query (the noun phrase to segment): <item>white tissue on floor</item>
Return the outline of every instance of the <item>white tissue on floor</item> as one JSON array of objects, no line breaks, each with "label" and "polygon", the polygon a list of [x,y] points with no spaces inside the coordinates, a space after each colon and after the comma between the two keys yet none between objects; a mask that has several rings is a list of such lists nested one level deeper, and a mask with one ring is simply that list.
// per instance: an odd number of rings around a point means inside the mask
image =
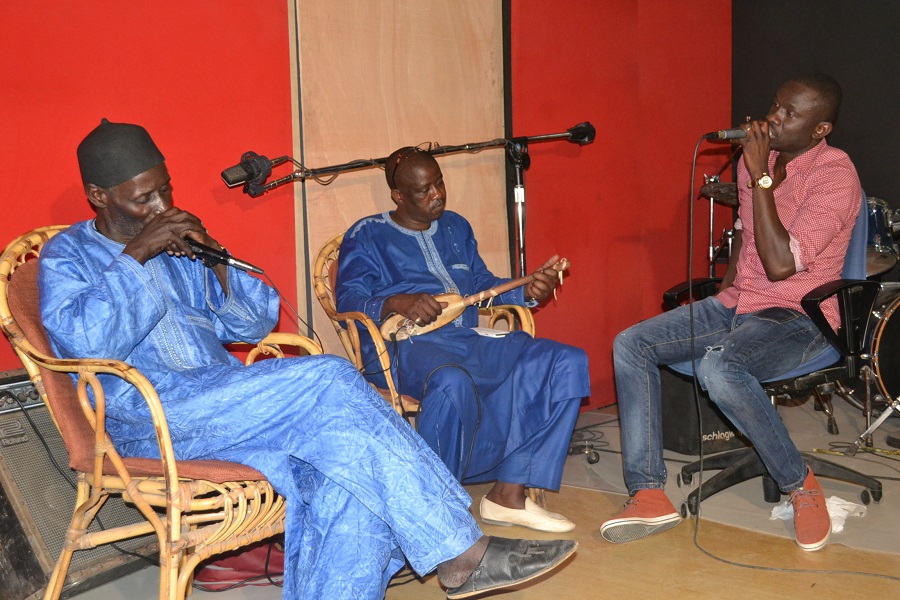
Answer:
[{"label": "white tissue on floor", "polygon": [[[849,517],[856,516],[863,517],[867,511],[865,506],[844,500],[836,496],[832,496],[826,499],[826,505],[832,524],[832,533],[839,533],[843,530],[845,521]],[[789,500],[776,506],[772,510],[770,520],[793,520],[793,507]]]}]

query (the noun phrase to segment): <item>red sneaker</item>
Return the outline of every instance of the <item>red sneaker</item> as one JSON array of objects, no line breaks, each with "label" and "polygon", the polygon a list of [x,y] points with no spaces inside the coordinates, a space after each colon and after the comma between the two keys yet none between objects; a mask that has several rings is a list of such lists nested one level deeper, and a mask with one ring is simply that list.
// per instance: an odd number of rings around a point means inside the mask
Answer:
[{"label": "red sneaker", "polygon": [[831,531],[831,521],[828,513],[822,488],[814,476],[810,468],[808,474],[801,488],[791,491],[790,500],[793,506],[795,535],[797,544],[805,550],[810,551],[818,550],[826,544]]},{"label": "red sneaker", "polygon": [[680,515],[662,489],[641,489],[635,495],[627,500],[623,512],[613,518],[606,521],[601,525],[600,534],[606,540],[613,543],[621,543],[633,541],[673,528],[682,520]]}]

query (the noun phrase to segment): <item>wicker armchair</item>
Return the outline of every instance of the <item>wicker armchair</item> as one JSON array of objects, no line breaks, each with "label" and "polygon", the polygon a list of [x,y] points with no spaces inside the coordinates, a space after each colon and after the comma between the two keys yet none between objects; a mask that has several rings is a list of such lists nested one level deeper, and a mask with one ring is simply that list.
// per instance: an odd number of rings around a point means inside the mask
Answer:
[{"label": "wicker armchair", "polygon": [[[380,333],[378,325],[365,313],[357,312],[337,313],[334,291],[334,284],[336,280],[340,248],[345,232],[342,232],[327,241],[318,252],[314,267],[314,287],[315,293],[322,307],[329,318],[348,356],[360,372],[379,370],[384,373],[388,389],[375,388],[402,415],[416,412],[419,404],[418,399],[399,393],[391,374],[390,359],[385,342]],[[535,330],[533,316],[528,308],[511,305],[499,305],[488,308],[482,308],[479,312],[488,319],[488,326],[493,327],[505,322],[508,331],[520,329],[534,336]],[[360,327],[364,328],[373,340],[378,354],[378,366],[363,364],[360,341]]]},{"label": "wicker armchair", "polygon": [[[121,361],[98,359],[65,360],[54,357],[40,317],[36,262],[44,243],[66,226],[37,228],[12,242],[0,258],[0,324],[49,410],[65,444],[72,469],[77,472],[77,491],[73,515],[66,536],[67,540],[44,591],[45,600],[57,600],[63,588],[73,552],[154,533],[160,549],[160,600],[183,600],[196,565],[208,557],[242,547],[285,531],[285,501],[259,471],[241,464],[212,460],[176,461],[163,408],[153,386],[137,369]],[[118,376],[137,387],[146,401],[156,429],[161,459],[125,458],[116,451],[105,428],[106,402],[98,374]],[[104,530],[98,533],[88,532],[88,527],[106,500],[131,502],[147,521]],[[248,364],[262,354],[282,356],[281,345],[292,345],[309,354],[322,353],[318,344],[299,335],[281,333],[272,335],[248,352]],[[94,393],[96,409],[88,401],[88,389]],[[73,385],[70,373],[79,373],[78,386]]]}]

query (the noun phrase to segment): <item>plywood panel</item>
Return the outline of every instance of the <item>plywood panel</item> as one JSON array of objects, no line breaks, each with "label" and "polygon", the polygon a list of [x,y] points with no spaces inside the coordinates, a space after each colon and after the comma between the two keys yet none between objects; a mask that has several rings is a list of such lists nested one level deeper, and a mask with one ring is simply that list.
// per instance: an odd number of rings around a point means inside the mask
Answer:
[{"label": "plywood panel", "polygon": [[[300,124],[294,152],[308,168],[320,168],[361,159],[384,157],[398,147],[430,142],[453,146],[503,137],[503,100],[501,2],[474,0],[448,2],[444,0],[297,0]],[[466,216],[473,224],[486,263],[498,275],[509,275],[503,151],[491,148],[479,154],[457,154],[438,157],[448,188],[448,208]],[[308,247],[311,261],[324,241],[362,217],[393,208],[381,168],[344,173],[327,187],[310,180],[296,187],[296,217],[298,236],[298,266],[307,261],[302,249]],[[327,351],[344,354],[314,298],[315,331],[324,339]],[[302,300],[306,276],[297,277]]]}]

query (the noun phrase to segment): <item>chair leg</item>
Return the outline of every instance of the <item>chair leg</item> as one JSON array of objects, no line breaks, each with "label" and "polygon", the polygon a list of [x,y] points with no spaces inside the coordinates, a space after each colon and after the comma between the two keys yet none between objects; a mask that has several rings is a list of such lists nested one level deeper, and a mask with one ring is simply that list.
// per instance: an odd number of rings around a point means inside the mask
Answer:
[{"label": "chair leg", "polygon": [[161,547],[159,556],[160,570],[159,600],[177,600],[179,596],[178,589],[178,575],[180,560],[180,554],[172,554]]},{"label": "chair leg", "polygon": [[[833,462],[824,460],[809,453],[800,453],[804,460],[818,478],[823,478],[837,479],[863,487],[877,504],[882,498],[882,484],[879,480],[862,474],[856,471]],[[867,496],[864,492],[861,496],[864,504],[869,504],[866,500]]]},{"label": "chair leg", "polygon": [[44,592],[43,600],[56,600],[60,597],[71,561],[73,550],[64,547],[57,561],[51,574]]},{"label": "chair leg", "polygon": [[[759,476],[763,476],[763,491],[765,500],[770,503],[779,502],[782,494],[776,483],[769,475],[755,451],[751,447],[715,454],[704,460],[703,469],[722,469],[690,494],[685,505],[692,516],[697,514],[700,502],[717,493],[740,482]],[[869,504],[869,497],[877,503],[882,499],[882,485],[880,481],[838,464],[817,457],[809,453],[800,453],[804,460],[818,478],[838,479],[865,488],[860,497],[864,504]],[[681,482],[689,484],[694,473],[699,472],[699,461],[683,466],[680,476]]]},{"label": "chair leg", "polygon": [[[749,454],[755,455],[755,451],[749,447],[744,447],[717,453],[704,457],[703,462],[703,466],[704,470],[715,470],[724,469],[728,467]],[[698,460],[683,466],[680,473],[683,483],[690,484],[692,480],[692,476],[700,471],[700,461]]]},{"label": "chair leg", "polygon": [[[743,448],[711,456],[704,460],[704,470],[708,468],[713,469],[722,469],[709,479],[703,482],[702,486],[690,493],[686,503],[688,511],[693,515],[697,514],[700,502],[715,494],[736,484],[765,474],[766,470],[755,451],[751,448]],[[690,477],[685,481],[685,471],[692,473],[699,471],[699,461],[695,462],[682,468],[682,482],[690,483]],[[729,457],[719,458],[723,454],[729,454]],[[724,458],[731,458],[730,463]]]},{"label": "chair leg", "polygon": [[49,579],[43,595],[43,600],[58,600],[62,592],[78,539],[82,536],[107,498],[105,494],[91,496],[90,487],[83,480],[79,480],[77,488],[75,508],[66,533],[66,540]]},{"label": "chair leg", "polygon": [[528,494],[531,500],[541,508],[546,508],[545,490],[541,488],[528,488]]},{"label": "chair leg", "polygon": [[777,503],[781,500],[782,493],[774,479],[766,472],[762,475],[764,500],[769,503]]},{"label": "chair leg", "polygon": [[817,409],[825,413],[827,417],[827,430],[829,434],[838,435],[839,431],[836,421],[830,393],[821,393],[818,387],[814,389],[814,395]]}]

